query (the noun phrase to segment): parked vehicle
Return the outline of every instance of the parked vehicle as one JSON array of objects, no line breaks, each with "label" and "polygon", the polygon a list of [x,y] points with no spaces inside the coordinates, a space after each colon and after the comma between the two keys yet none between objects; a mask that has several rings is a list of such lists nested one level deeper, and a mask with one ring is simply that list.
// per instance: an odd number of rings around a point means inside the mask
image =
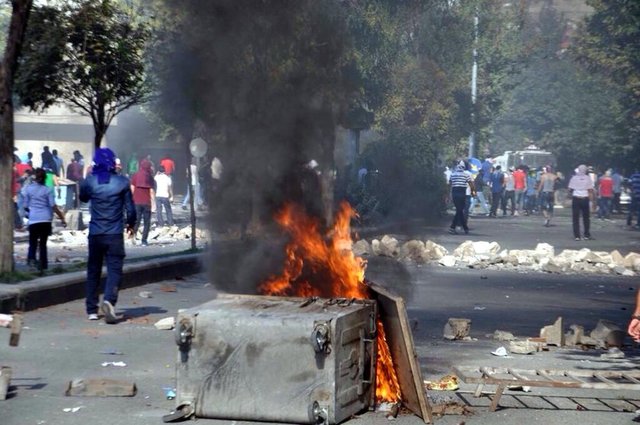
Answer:
[{"label": "parked vehicle", "polygon": [[541,167],[550,165],[554,166],[556,163],[556,157],[550,152],[539,149],[536,145],[529,145],[524,150],[516,151],[506,151],[501,155],[494,158],[494,165],[500,165],[504,171],[510,167],[517,167],[521,165],[525,165],[531,168],[541,169]]}]

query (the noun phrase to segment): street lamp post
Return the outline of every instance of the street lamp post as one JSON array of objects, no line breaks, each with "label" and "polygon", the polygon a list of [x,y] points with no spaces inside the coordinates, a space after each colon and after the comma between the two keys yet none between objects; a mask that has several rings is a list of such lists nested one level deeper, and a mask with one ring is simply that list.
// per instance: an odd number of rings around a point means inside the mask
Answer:
[{"label": "street lamp post", "polygon": [[476,124],[475,109],[477,93],[477,71],[478,67],[477,62],[477,52],[478,30],[479,19],[477,15],[474,18],[474,35],[473,58],[471,88],[471,102],[472,106],[471,117],[471,132],[469,138],[469,157],[475,157],[476,145],[475,136],[475,128]]}]

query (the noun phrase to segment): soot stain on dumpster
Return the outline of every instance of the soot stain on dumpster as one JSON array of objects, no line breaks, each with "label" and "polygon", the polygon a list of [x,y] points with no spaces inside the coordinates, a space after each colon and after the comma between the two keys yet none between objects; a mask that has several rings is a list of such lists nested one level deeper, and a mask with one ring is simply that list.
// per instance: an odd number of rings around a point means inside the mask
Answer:
[{"label": "soot stain on dumpster", "polygon": [[254,366],[256,361],[261,355],[266,345],[265,343],[258,344],[252,343],[248,343],[245,349],[245,353],[248,365],[252,368]]}]

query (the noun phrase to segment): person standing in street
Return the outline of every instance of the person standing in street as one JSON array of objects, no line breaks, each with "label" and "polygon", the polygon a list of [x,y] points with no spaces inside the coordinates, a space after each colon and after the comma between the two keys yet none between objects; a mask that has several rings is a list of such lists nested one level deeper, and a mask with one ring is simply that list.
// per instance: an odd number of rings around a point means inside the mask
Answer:
[{"label": "person standing in street", "polygon": [[623,211],[621,211],[620,199],[622,191],[622,186],[624,180],[622,176],[617,170],[613,169],[612,175],[611,176],[613,184],[613,202],[612,206],[611,211],[619,214]]},{"label": "person standing in street", "polygon": [[611,211],[613,200],[613,180],[611,177],[611,170],[607,170],[603,176],[598,179],[598,218],[603,220],[609,218]]},{"label": "person standing in street", "polygon": [[100,281],[103,261],[106,257],[107,275],[101,309],[106,323],[115,325],[118,321],[115,309],[118,297],[118,292],[122,279],[122,272],[125,255],[124,242],[124,213],[126,209],[126,230],[129,235],[133,235],[133,227],[136,221],[136,213],[132,198],[129,179],[115,173],[115,154],[109,148],[98,148],[94,156],[92,171],[81,184],[80,193],[80,200],[85,203],[91,201],[90,208],[91,219],[89,224],[87,277],[86,286],[86,310],[89,320],[97,320]]},{"label": "person standing in street", "polygon": [[[187,211],[187,205],[190,203],[191,189],[194,191],[195,195],[194,201],[194,205],[199,211],[202,207],[203,202],[202,199],[200,185],[198,177],[198,167],[194,161],[190,166],[191,176],[190,185],[187,185],[187,191],[182,203],[182,209]],[[189,176],[187,170],[187,179]]]},{"label": "person standing in street", "polygon": [[57,149],[53,149],[52,152],[53,159],[56,165],[56,175],[63,178],[65,177],[65,173],[64,164],[63,160],[58,156],[58,153]]},{"label": "person standing in street", "polygon": [[160,160],[159,165],[164,167],[164,172],[167,176],[172,177],[175,170],[175,162],[167,155],[166,155]]},{"label": "person standing in street", "polygon": [[523,166],[519,166],[513,173],[513,177],[515,193],[516,208],[515,212],[516,216],[524,210],[524,201],[527,188],[527,174],[524,169]]},{"label": "person standing in street", "polygon": [[167,223],[170,227],[174,225],[171,203],[173,199],[172,180],[170,176],[166,174],[164,165],[159,165],[159,171],[154,178],[155,182],[155,190],[156,210],[158,226],[163,227],[165,223],[163,217],[163,210],[164,208],[167,218]]},{"label": "person standing in street", "polygon": [[[24,189],[23,195],[25,211],[28,211],[29,246],[28,251],[27,260],[29,264],[37,266],[41,274],[48,268],[47,240],[52,231],[52,225],[53,213],[55,212],[62,222],[63,226],[66,226],[65,218],[62,212],[55,203],[53,190],[45,185],[46,173],[42,168],[35,169],[35,183],[27,186]],[[36,251],[39,250],[39,261],[36,263]]]},{"label": "person standing in street", "polygon": [[489,206],[488,205],[484,194],[485,186],[484,170],[480,169],[475,178],[474,183],[476,191],[476,197],[472,198],[471,203],[470,210],[470,214],[473,214],[474,208],[477,201],[479,203],[483,211],[484,215],[488,216],[490,212]]},{"label": "person standing in street", "polygon": [[587,173],[587,166],[583,164],[577,167],[576,174],[571,179],[569,183],[568,188],[571,193],[572,199],[572,207],[573,229],[574,237],[576,241],[581,240],[580,227],[580,216],[582,216],[583,222],[583,235],[582,240],[588,240],[592,239],[590,232],[590,202],[595,206],[594,186],[592,178]]},{"label": "person standing in street", "polygon": [[146,159],[140,160],[140,169],[131,177],[131,190],[133,194],[133,200],[135,207],[137,220],[134,229],[134,239],[137,234],[141,222],[143,222],[143,229],[141,241],[142,246],[148,246],[148,236],[150,228],[150,224],[152,209],[153,192],[155,183],[153,178],[151,162]]},{"label": "person standing in street", "polygon": [[456,227],[460,225],[463,229],[465,234],[468,234],[469,230],[464,212],[466,201],[466,196],[467,188],[469,188],[472,196],[476,195],[472,177],[470,173],[466,171],[466,165],[464,161],[460,161],[451,175],[449,182],[451,190],[451,197],[456,210],[453,220],[449,229],[449,233],[453,234],[457,234]]},{"label": "person standing in street", "polygon": [[554,192],[557,176],[552,171],[551,167],[549,166],[543,168],[543,173],[540,178],[540,181],[538,185],[538,191],[541,201],[542,210],[545,220],[544,226],[549,227],[553,217],[555,196]]},{"label": "person standing in street", "polygon": [[491,175],[491,206],[490,217],[496,218],[497,214],[497,211],[501,201],[504,189],[504,175],[501,170],[501,166],[497,164],[495,168]]},{"label": "person standing in street", "polygon": [[504,174],[504,194],[502,198],[502,206],[503,216],[507,216],[507,204],[510,203],[511,207],[511,215],[514,215],[516,212],[515,199],[515,184],[513,175],[514,169],[513,167],[509,167],[508,172]]}]

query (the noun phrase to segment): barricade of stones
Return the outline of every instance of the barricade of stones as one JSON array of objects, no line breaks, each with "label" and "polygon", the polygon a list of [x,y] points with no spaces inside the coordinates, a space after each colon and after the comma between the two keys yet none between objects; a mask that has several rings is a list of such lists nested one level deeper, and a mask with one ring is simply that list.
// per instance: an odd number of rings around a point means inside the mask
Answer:
[{"label": "barricade of stones", "polygon": [[[191,238],[191,226],[186,226],[181,228],[177,226],[156,227],[149,230],[148,241],[156,241],[162,243],[168,243]],[[49,238],[49,242],[55,244],[61,244],[69,246],[80,245],[87,245],[88,229],[82,230],[63,230],[53,235]],[[208,231],[202,229],[196,228],[196,240],[208,240]],[[143,233],[141,227],[136,235],[139,242]]]},{"label": "barricade of stones", "polygon": [[624,256],[617,250],[611,252],[595,251],[585,248],[578,250],[565,249],[556,255],[554,247],[545,243],[540,243],[532,250],[504,250],[497,242],[475,241],[465,241],[450,253],[446,248],[431,241],[411,240],[402,244],[394,237],[386,235],[379,240],[374,238],[370,243],[365,240],[359,240],[353,246],[354,254],[358,256],[384,256],[407,262],[422,264],[434,262],[446,267],[466,267],[478,269],[533,271],[568,274],[588,273],[633,276],[640,272],[640,254],[632,252]]}]

